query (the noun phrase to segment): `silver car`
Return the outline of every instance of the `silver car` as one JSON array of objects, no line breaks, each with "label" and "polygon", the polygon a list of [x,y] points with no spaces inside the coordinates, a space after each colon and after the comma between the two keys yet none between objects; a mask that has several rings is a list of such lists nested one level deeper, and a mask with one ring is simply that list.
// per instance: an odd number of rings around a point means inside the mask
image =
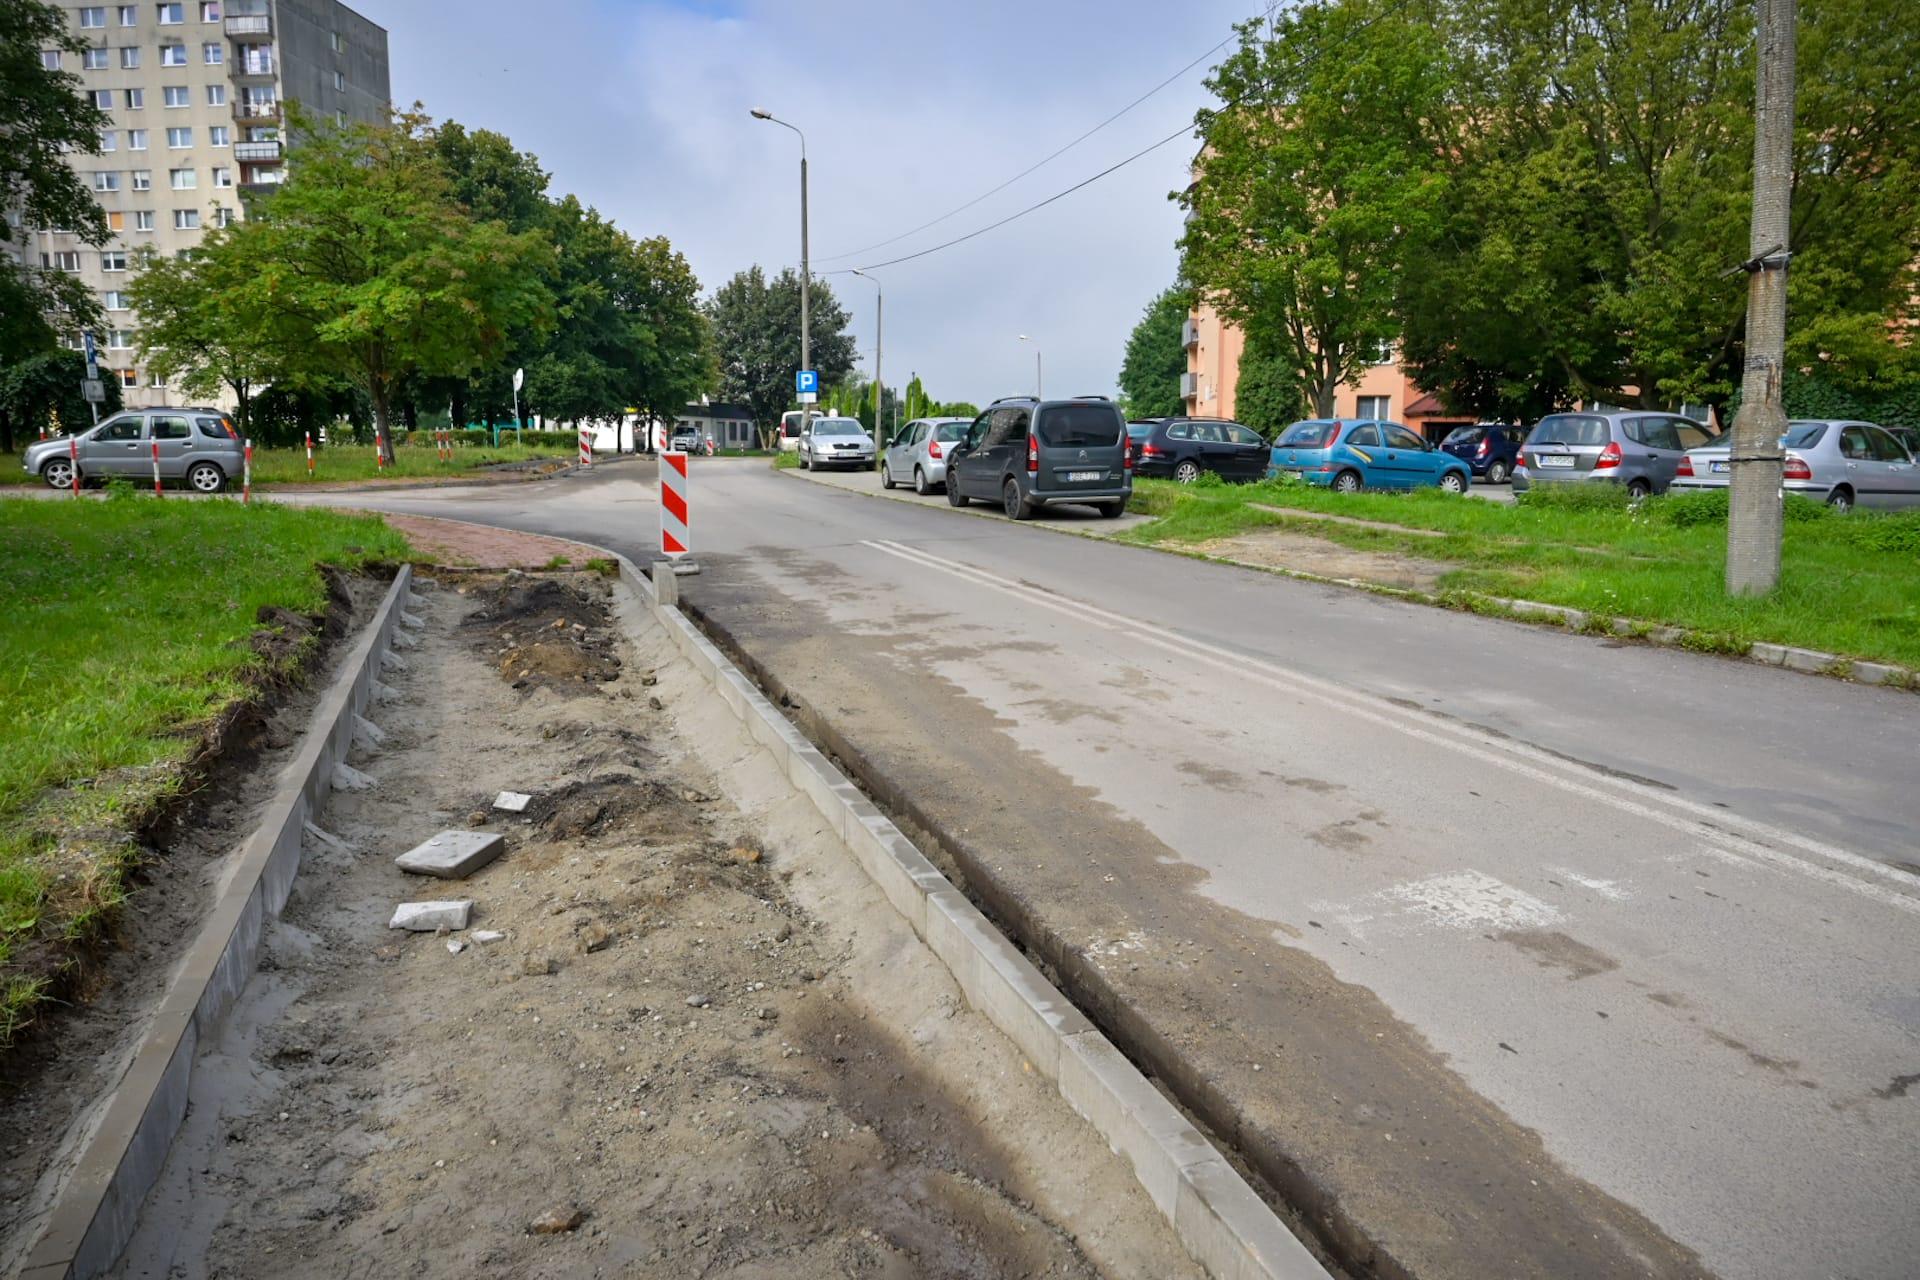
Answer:
[{"label": "silver car", "polygon": [[1547,415],[1533,427],[1517,459],[1511,486],[1517,495],[1537,485],[1576,482],[1605,482],[1623,485],[1633,499],[1666,492],[1685,453],[1715,440],[1713,429],[1692,419],[1653,410],[1597,413],[1572,412]]},{"label": "silver car", "polygon": [[194,492],[216,494],[243,474],[244,444],[224,412],[213,408],[160,408],[124,411],[74,437],[60,436],[29,445],[23,460],[24,469],[59,490],[73,485],[75,453],[82,482],[106,481],[116,477],[151,481],[156,444],[162,480],[182,482]]},{"label": "silver car", "polygon": [[908,476],[917,494],[926,495],[945,490],[948,457],[953,444],[965,438],[971,420],[963,418],[925,418],[909,423],[885,452],[882,464],[882,485],[889,489],[908,482]]},{"label": "silver car", "polygon": [[[1785,451],[1782,491],[1802,495],[1846,511],[1857,505],[1872,509],[1920,508],[1920,466],[1892,434],[1871,423],[1843,420],[1793,420],[1781,442]],[[1671,488],[1678,492],[1726,488],[1730,485],[1730,447],[1724,444],[1689,451]]]},{"label": "silver car", "polygon": [[798,447],[800,469],[835,467],[872,467],[875,456],[875,444],[856,419],[845,417],[815,417],[802,435]]}]

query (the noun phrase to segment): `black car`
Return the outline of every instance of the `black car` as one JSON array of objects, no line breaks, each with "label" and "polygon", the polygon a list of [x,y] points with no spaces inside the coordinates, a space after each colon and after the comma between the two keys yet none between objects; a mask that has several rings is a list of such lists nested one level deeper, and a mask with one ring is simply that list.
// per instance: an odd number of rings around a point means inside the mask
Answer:
[{"label": "black car", "polygon": [[950,447],[946,489],[950,504],[963,507],[973,500],[998,503],[1013,520],[1030,519],[1040,507],[1061,503],[1089,504],[1109,518],[1122,515],[1132,490],[1133,454],[1120,412],[1108,398],[1090,396],[1064,400],[1044,400],[1023,396],[998,399],[974,420],[965,437]]},{"label": "black car", "polygon": [[1136,475],[1169,477],[1188,484],[1210,471],[1230,481],[1249,482],[1265,478],[1271,453],[1264,439],[1249,427],[1228,420],[1181,417],[1172,417],[1156,420],[1145,434],[1136,438]]}]

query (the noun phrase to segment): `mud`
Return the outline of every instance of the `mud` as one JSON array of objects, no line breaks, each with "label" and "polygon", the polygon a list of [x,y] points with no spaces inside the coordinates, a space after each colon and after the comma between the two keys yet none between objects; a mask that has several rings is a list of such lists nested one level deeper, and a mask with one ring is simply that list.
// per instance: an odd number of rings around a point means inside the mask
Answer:
[{"label": "mud", "polygon": [[1274,529],[1260,529],[1224,538],[1209,540],[1195,545],[1193,549],[1207,555],[1261,568],[1279,568],[1409,590],[1434,591],[1443,575],[1457,567],[1443,562],[1389,552],[1356,549],[1308,534]]}]

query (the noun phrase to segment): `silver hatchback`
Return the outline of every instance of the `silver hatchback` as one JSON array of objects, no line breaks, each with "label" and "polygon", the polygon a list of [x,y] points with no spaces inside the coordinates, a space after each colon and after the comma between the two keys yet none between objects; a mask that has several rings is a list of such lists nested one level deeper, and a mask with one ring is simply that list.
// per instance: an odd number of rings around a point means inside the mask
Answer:
[{"label": "silver hatchback", "polygon": [[[1785,451],[1782,489],[1847,511],[1855,506],[1884,510],[1920,507],[1920,467],[1894,435],[1871,423],[1842,420],[1793,420],[1781,442]],[[1672,486],[1674,492],[1728,488],[1731,476],[1730,447],[1724,444],[1689,451]]]},{"label": "silver hatchback", "polygon": [[1562,413],[1545,416],[1529,433],[1512,475],[1512,490],[1519,495],[1535,486],[1575,482],[1604,482],[1622,485],[1634,499],[1667,491],[1686,452],[1716,440],[1714,430],[1694,420],[1661,412],[1631,411],[1599,413]]},{"label": "silver hatchback", "polygon": [[945,488],[948,457],[954,444],[966,437],[971,418],[921,418],[907,424],[883,454],[882,485],[888,489],[910,482],[918,494],[925,495],[941,491]]},{"label": "silver hatchback", "polygon": [[76,460],[82,482],[106,481],[119,476],[137,481],[153,476],[156,446],[161,479],[175,481],[198,493],[219,493],[243,472],[244,444],[223,411],[215,409],[163,408],[125,411],[74,437],[60,436],[29,445],[23,460],[23,468],[59,490],[72,486]]}]

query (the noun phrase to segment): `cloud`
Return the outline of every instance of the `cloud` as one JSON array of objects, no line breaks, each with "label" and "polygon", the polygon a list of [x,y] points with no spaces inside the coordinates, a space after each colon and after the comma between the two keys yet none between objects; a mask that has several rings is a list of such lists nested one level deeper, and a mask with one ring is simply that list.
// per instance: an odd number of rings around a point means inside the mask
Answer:
[{"label": "cloud", "polygon": [[[665,234],[689,259],[708,290],[752,263],[798,266],[798,139],[747,114],[762,105],[807,131],[811,237],[815,274],[900,256],[972,230],[1056,192],[1175,130],[1206,102],[1200,66],[1063,157],[959,216],[872,254],[828,260],[899,233],[979,195],[1101,120],[1219,40],[1258,6],[1201,0],[1186,5],[978,0],[954,5],[860,0],[549,0],[539,6],[505,0],[360,0],[359,9],[389,29],[395,99],[423,101],[433,116],[498,130],[541,158],[557,192],[573,192],[638,235]],[[961,246],[877,272],[886,290],[885,373],[896,386],[918,371],[936,397],[983,400],[1032,388],[1032,350],[1017,334],[1039,338],[1053,394],[1112,393],[1125,339],[1149,299],[1173,280],[1181,212],[1165,196],[1183,183],[1193,144],[1182,139],[1056,204]],[[872,368],[875,289],[866,281],[840,273],[825,278],[851,313],[864,368]]]}]

